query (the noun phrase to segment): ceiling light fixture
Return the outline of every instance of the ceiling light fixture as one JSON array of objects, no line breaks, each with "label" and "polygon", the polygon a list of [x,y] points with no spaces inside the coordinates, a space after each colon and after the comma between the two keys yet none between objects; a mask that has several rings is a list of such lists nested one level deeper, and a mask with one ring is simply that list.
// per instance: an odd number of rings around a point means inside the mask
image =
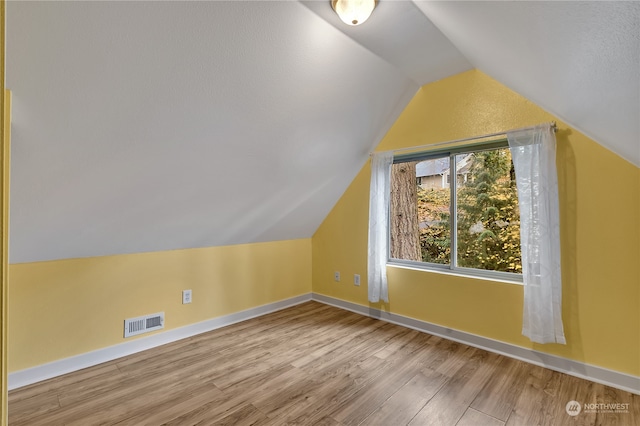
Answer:
[{"label": "ceiling light fixture", "polygon": [[377,0],[331,0],[331,6],[343,22],[349,25],[354,26],[364,23],[369,17],[376,6]]}]

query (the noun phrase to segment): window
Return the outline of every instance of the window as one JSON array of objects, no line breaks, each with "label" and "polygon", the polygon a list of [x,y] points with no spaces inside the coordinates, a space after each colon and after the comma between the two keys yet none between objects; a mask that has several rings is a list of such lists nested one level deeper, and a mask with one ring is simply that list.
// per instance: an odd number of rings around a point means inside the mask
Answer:
[{"label": "window", "polygon": [[[425,268],[453,270],[460,273],[521,281],[520,223],[514,167],[506,139],[442,152],[432,152],[395,156],[391,171],[390,216],[390,262],[408,264]],[[448,185],[441,186],[416,184],[444,174]],[[452,172],[456,177],[451,179]]]}]

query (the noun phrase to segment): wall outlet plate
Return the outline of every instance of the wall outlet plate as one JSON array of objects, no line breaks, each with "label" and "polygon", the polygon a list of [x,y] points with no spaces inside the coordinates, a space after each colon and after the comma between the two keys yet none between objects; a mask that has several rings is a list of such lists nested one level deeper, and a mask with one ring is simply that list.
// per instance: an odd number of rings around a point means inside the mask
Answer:
[{"label": "wall outlet plate", "polygon": [[190,304],[192,301],[192,290],[188,289],[190,290],[183,290],[182,293],[182,303],[185,304]]},{"label": "wall outlet plate", "polygon": [[340,280],[340,273],[339,271],[335,271],[334,274],[334,280],[337,282],[341,281]]},{"label": "wall outlet plate", "polygon": [[358,274],[354,274],[354,285],[356,286],[360,286],[360,275]]}]

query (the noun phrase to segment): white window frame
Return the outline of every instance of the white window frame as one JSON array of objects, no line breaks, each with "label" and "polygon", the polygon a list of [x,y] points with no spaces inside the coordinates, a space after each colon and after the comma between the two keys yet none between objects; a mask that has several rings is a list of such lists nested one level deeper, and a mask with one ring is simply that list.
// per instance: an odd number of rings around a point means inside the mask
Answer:
[{"label": "white window frame", "polygon": [[[449,185],[450,197],[450,214],[451,244],[450,249],[451,255],[449,264],[442,264],[391,258],[391,233],[390,216],[388,220],[387,230],[388,246],[387,265],[402,267],[427,271],[444,273],[518,284],[523,284],[523,274],[500,271],[487,270],[457,266],[457,202],[456,195],[457,177],[456,173],[456,179],[450,179]],[[500,139],[487,141],[445,149],[415,152],[415,153],[394,156],[394,164],[399,163],[449,157],[450,161],[449,173],[454,169],[457,173],[456,155],[496,149],[510,149],[506,138]]]}]

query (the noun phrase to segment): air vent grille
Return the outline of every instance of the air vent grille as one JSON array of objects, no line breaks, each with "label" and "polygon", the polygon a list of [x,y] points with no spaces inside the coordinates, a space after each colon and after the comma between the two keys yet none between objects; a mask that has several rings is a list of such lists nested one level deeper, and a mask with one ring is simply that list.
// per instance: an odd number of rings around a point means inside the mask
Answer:
[{"label": "air vent grille", "polygon": [[125,338],[144,333],[164,328],[164,312],[134,318],[126,319],[124,325],[124,336]]}]

